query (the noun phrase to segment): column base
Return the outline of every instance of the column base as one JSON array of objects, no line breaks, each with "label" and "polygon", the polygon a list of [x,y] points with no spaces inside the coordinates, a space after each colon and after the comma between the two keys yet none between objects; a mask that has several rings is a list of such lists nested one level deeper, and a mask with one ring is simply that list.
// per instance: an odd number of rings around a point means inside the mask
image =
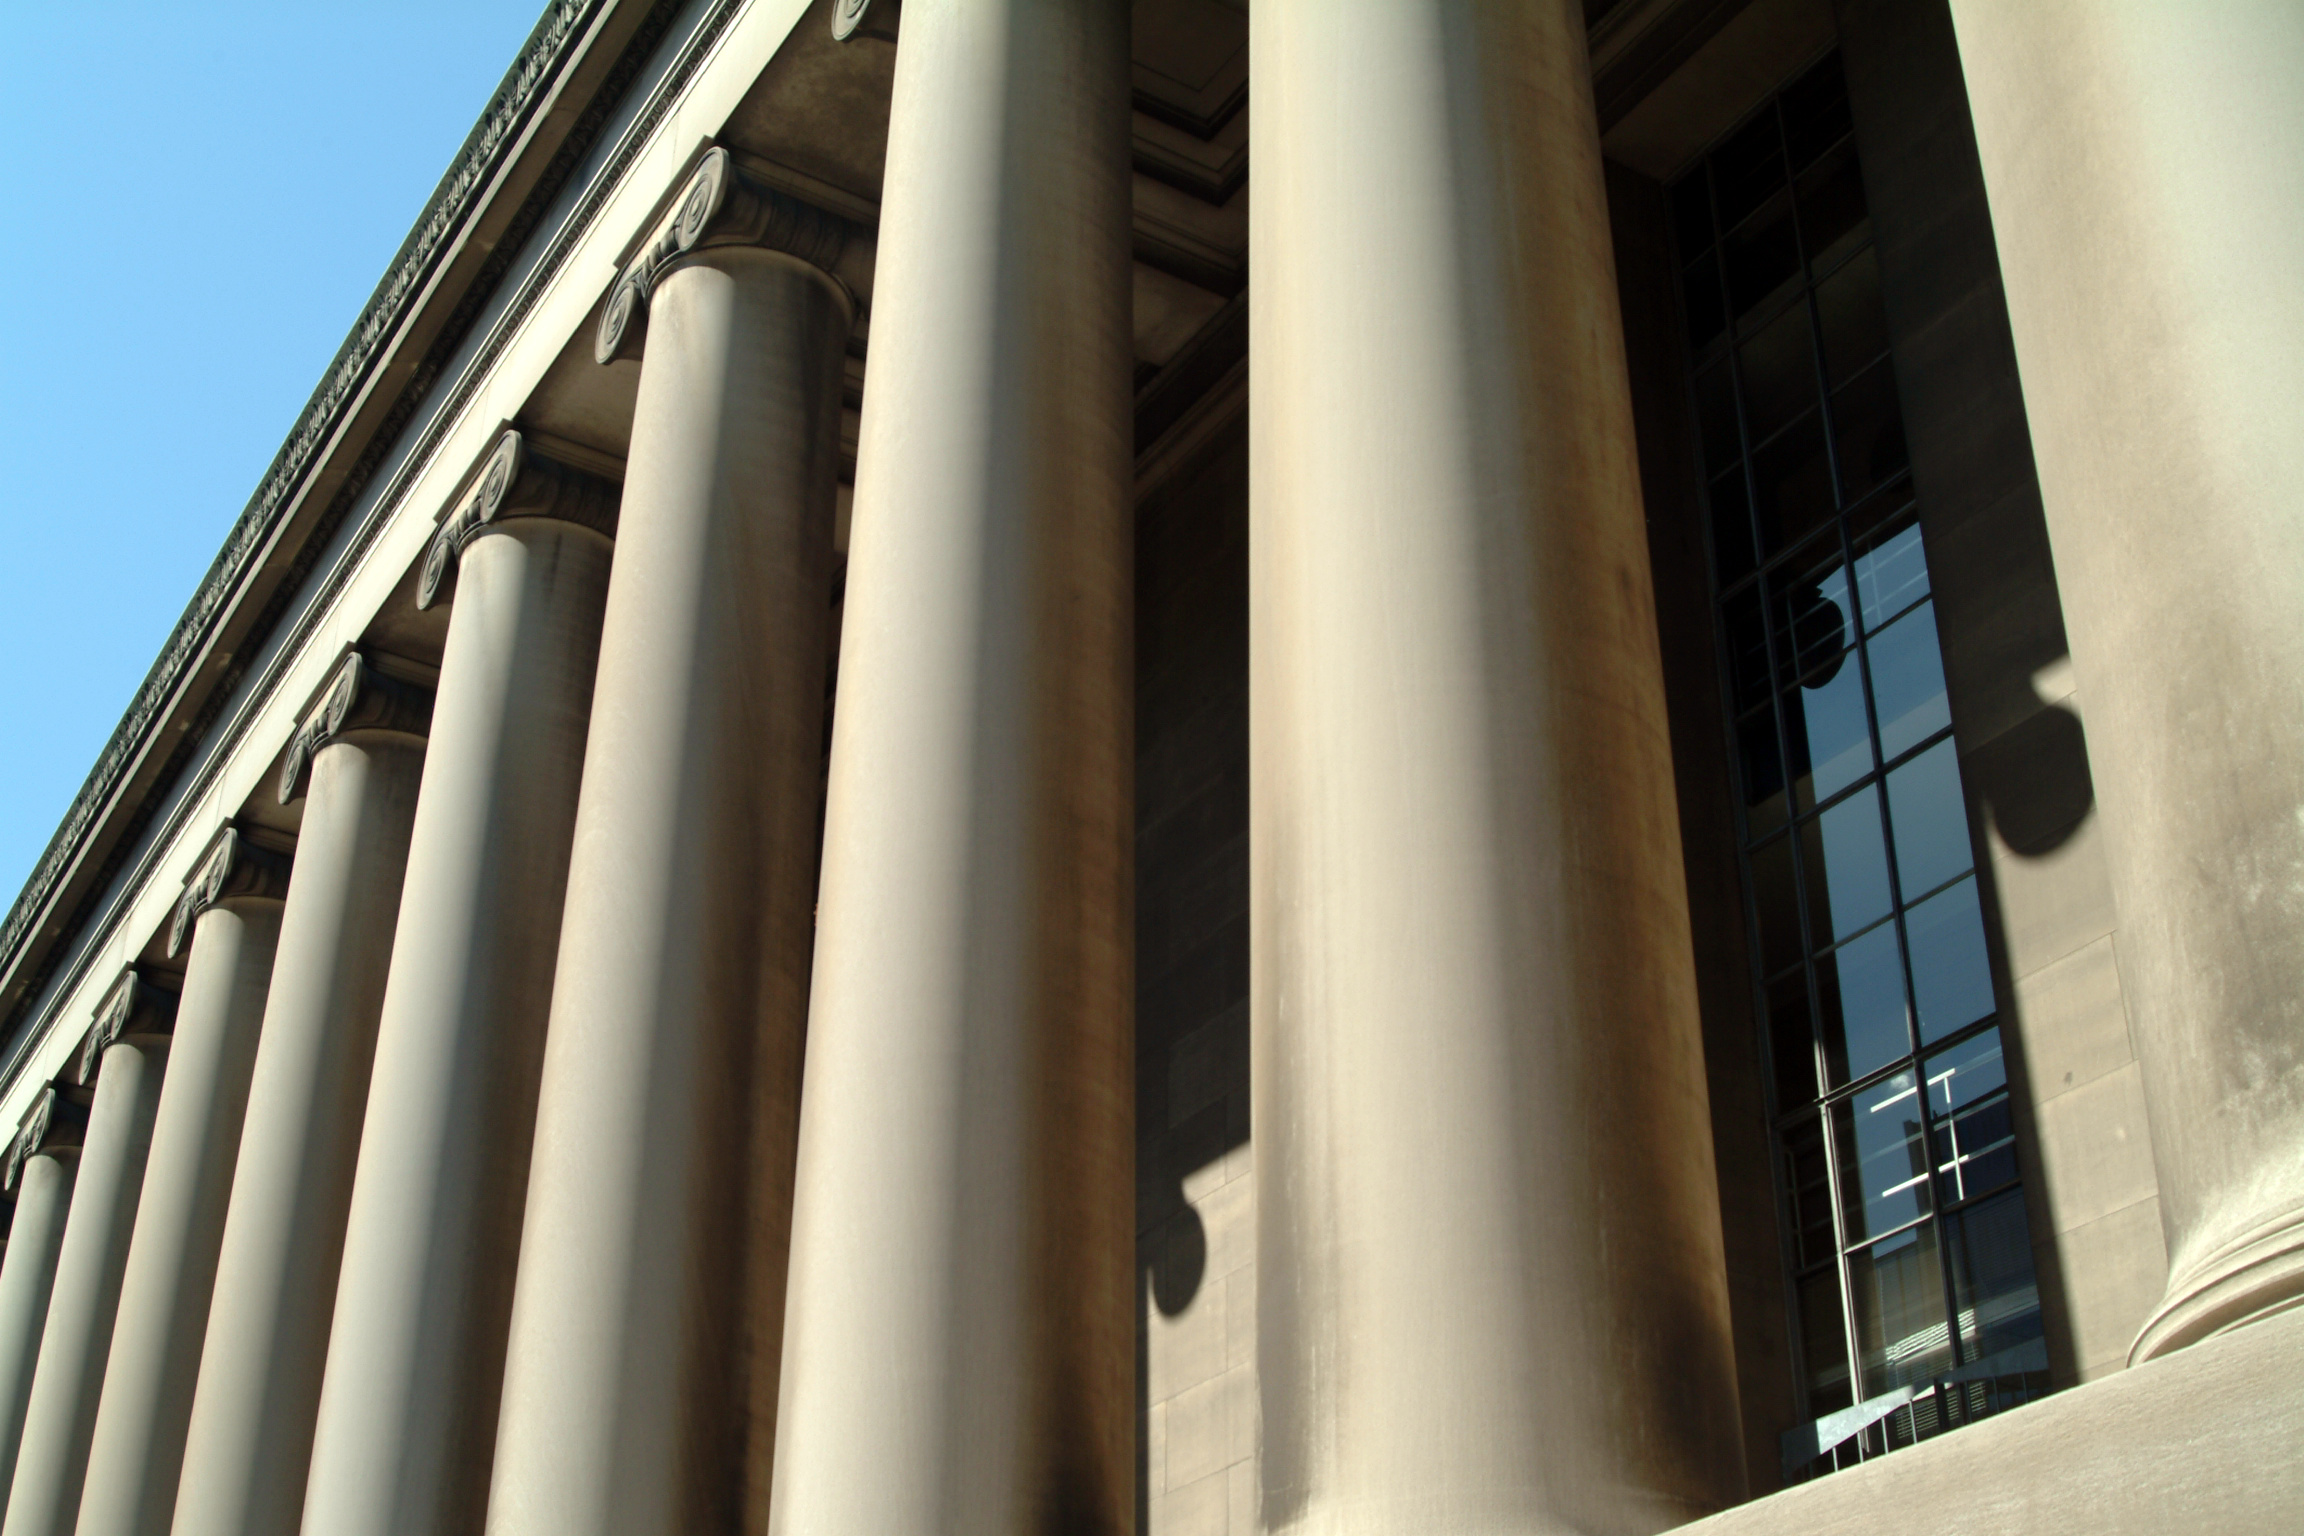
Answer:
[{"label": "column base", "polygon": [[2290,1210],[2214,1252],[2171,1280],[2166,1296],[2144,1324],[2130,1350],[2128,1362],[2132,1367],[2206,1338],[2304,1304],[2304,1206]]}]

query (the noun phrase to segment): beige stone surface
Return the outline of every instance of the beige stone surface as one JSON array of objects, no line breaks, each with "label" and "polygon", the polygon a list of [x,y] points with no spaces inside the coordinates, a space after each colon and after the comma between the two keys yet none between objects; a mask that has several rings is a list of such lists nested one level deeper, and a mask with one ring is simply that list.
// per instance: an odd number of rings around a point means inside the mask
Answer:
[{"label": "beige stone surface", "polygon": [[2021,854],[2009,848],[1994,829],[1988,836],[1987,849],[2002,914],[2002,932],[2011,974],[2022,979],[2112,933],[2118,926],[2105,859],[2103,817],[2093,814],[2075,826],[2064,840],[2051,848]]},{"label": "beige stone surface", "polygon": [[2177,8],[2150,0],[1954,0],[1953,11],[1991,208],[2079,694],[2087,701],[2091,768],[2119,921],[2122,981],[2148,1098],[2172,1270],[2167,1304],[2138,1341],[2139,1357],[2178,1346],[2258,1310],[2304,1297],[2304,814],[2304,515],[2294,493],[2304,474],[2304,288],[2295,279],[2304,203],[2266,190],[2304,181],[2304,10],[2282,0]]},{"label": "beige stone surface", "polygon": [[2159,1199],[2155,1195],[2054,1235],[2059,1265],[2068,1273],[2067,1302],[2075,1363],[2083,1380],[2125,1367],[2129,1346],[2166,1285],[2167,1267]]},{"label": "beige stone surface", "polygon": [[2027,1065],[2036,1098],[2044,1100],[2087,1085],[2135,1061],[2122,1000],[2114,937],[2109,934],[2016,980],[2016,986]]}]

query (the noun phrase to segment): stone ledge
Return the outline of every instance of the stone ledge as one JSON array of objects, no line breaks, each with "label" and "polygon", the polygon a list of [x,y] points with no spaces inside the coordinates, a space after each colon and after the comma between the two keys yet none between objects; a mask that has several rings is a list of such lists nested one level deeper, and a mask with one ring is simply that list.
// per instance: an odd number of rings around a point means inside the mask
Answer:
[{"label": "stone ledge", "polygon": [[2304,1379],[2304,1309],[2296,1309],[1925,1443],[1678,1528],[1684,1536],[1815,1536],[1819,1533],[1926,1529],[1932,1536],[2005,1536],[2083,1529],[2104,1536],[2172,1536],[2176,1532],[2265,1533],[2304,1531]]}]

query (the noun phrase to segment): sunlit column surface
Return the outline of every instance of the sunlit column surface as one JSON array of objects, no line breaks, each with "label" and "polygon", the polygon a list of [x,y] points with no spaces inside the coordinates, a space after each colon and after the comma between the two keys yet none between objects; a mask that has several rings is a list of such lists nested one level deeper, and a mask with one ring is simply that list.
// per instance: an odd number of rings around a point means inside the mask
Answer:
[{"label": "sunlit column surface", "polygon": [[0,1488],[11,1483],[78,1163],[84,1114],[61,1104],[54,1086],[42,1087],[9,1151],[8,1181],[16,1201],[0,1272]]},{"label": "sunlit column surface", "polygon": [[2087,709],[2091,772],[2111,866],[2122,990],[2143,1074],[2169,1254],[2168,1291],[2131,1351],[2139,1361],[2304,1298],[2304,501],[2304,9],[2287,0],[2175,6],[2160,0],[1956,0],[1953,4],[2076,676]]},{"label": "sunlit column surface", "polygon": [[1737,1399],[1688,921],[1635,450],[1581,7],[1572,0],[1495,7],[1441,0],[1257,0],[1251,11],[1251,1008],[1263,1529],[1328,1533],[1635,1531],[1668,1527],[1742,1496]]}]

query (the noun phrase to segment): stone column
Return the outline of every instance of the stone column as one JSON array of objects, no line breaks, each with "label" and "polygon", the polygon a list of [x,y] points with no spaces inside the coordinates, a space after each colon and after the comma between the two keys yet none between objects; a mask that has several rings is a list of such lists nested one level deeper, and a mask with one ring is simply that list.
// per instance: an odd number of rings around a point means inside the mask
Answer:
[{"label": "stone column", "polygon": [[2168,1291],[2131,1350],[2138,1361],[2304,1300],[2304,814],[2304,374],[2304,10],[2282,0],[2176,7],[2147,0],[1954,0],[1953,9],[1995,232],[2111,870],[2122,990],[2143,1075],[2169,1253]]},{"label": "stone column", "polygon": [[626,1536],[759,1528],[764,1522],[819,802],[841,366],[852,301],[827,272],[846,236],[829,217],[749,182],[722,150],[702,159],[660,230],[610,293],[597,353],[609,363],[647,332],[569,869],[503,1386],[487,1529],[502,1536]]},{"label": "stone column", "polygon": [[616,513],[617,487],[527,450],[518,432],[504,434],[441,526],[426,566],[419,606],[429,606],[454,568],[455,600],[437,692],[367,1106],[305,1505],[304,1530],[334,1536],[477,1530],[484,1519],[537,1093]]},{"label": "stone column", "polygon": [[1123,1532],[1133,1526],[1132,573],[1128,11],[1113,0],[919,0],[904,7],[896,65],[834,730],[771,1531]]},{"label": "stone column", "polygon": [[64,1230],[6,1511],[4,1536],[69,1536],[74,1528],[168,1053],[167,1036],[178,998],[149,984],[130,966],[100,1003],[80,1060],[80,1081],[94,1090],[70,1215]]},{"label": "stone column", "polygon": [[177,906],[168,946],[171,956],[190,948],[143,1189],[128,1254],[77,1524],[79,1536],[168,1536],[245,1109],[288,880],[289,860],[227,823],[197,865]]},{"label": "stone column", "polygon": [[6,1183],[16,1197],[4,1261],[0,1261],[0,1485],[11,1485],[77,1170],[86,1115],[86,1104],[70,1102],[57,1086],[42,1087],[9,1149]]},{"label": "stone column", "polygon": [[1489,7],[1452,0],[1257,0],[1252,8],[1251,621],[1251,1016],[1264,1530],[1347,1531],[1657,1531],[1743,1495],[1727,1290],[1663,689],[1582,8],[1572,0]]},{"label": "stone column", "polygon": [[430,694],[382,673],[356,652],[347,658],[288,745],[279,797],[305,801],[246,1108],[176,1500],[174,1536],[278,1536],[298,1530],[358,1143],[421,769]]}]

